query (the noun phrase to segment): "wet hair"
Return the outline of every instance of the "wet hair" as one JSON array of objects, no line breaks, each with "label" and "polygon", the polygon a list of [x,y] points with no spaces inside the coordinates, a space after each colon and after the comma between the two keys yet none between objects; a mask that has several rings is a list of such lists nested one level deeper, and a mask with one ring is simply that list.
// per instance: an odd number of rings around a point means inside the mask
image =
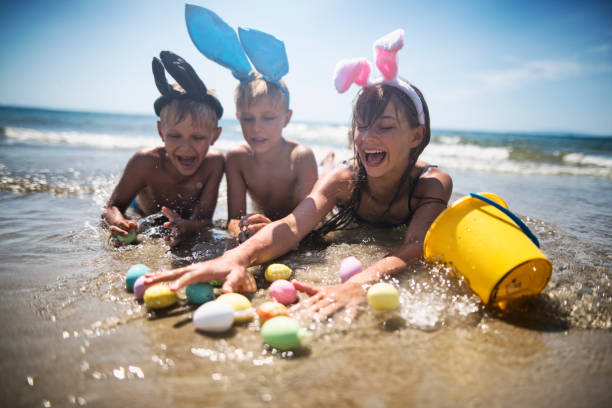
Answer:
[{"label": "wet hair", "polygon": [[[185,98],[178,98],[172,100],[162,107],[160,114],[160,123],[175,125],[182,121],[189,115],[191,119],[197,126],[209,129],[217,129],[218,125],[218,117],[215,109],[208,104],[201,101]],[[174,88],[179,87],[175,83]]]},{"label": "wet hair", "polygon": [[[371,127],[386,109],[389,103],[393,100],[397,115],[406,117],[412,129],[418,127],[419,123],[417,110],[413,102],[408,95],[399,88],[383,84],[379,84],[364,88],[358,93],[353,106],[352,123],[349,135],[354,136],[357,127]],[[353,182],[353,191],[348,203],[337,206],[337,211],[318,228],[314,232],[323,235],[331,231],[348,229],[354,226],[357,221],[356,214],[359,208],[361,200],[361,192],[367,181],[367,173],[353,143],[354,161],[357,165],[356,173]],[[431,135],[429,111],[425,100],[419,89],[411,85],[421,100],[425,118],[425,134],[420,144],[411,150],[408,162],[399,182],[396,190],[385,211],[387,213],[400,192],[415,165],[418,158],[430,141]],[[413,185],[417,180],[410,180],[409,185]]]},{"label": "wet hair", "polygon": [[[264,96],[270,97],[274,104],[282,104],[283,109],[288,109],[288,97],[278,85],[273,82],[266,81],[259,73],[257,78],[247,82],[242,82],[235,88],[234,100],[237,107],[245,103],[249,106],[258,98]],[[286,90],[288,89],[285,83],[281,80],[278,80]]]}]

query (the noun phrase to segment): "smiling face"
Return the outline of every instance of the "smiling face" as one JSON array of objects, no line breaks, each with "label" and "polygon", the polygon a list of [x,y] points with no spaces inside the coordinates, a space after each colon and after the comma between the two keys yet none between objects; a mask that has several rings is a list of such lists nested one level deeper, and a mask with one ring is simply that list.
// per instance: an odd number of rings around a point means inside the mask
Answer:
[{"label": "smiling face", "polygon": [[291,117],[292,111],[287,109],[285,103],[279,103],[277,99],[267,95],[262,95],[249,102],[243,101],[237,105],[237,109],[236,116],[240,123],[245,140],[256,153],[262,153],[267,152],[275,148],[281,139],[282,135],[282,130],[288,123]]},{"label": "smiling face", "polygon": [[183,119],[176,123],[162,120],[158,122],[158,131],[164,143],[167,156],[170,161],[179,174],[183,176],[191,176],[198,170],[204,159],[208,151],[210,146],[214,144],[221,132],[221,128],[212,125],[202,120],[194,121],[192,115],[188,114]]},{"label": "smiling face", "polygon": [[369,177],[379,177],[394,172],[399,174],[403,173],[409,162],[411,150],[418,146],[422,142],[424,126],[413,127],[408,119],[397,106],[398,102],[395,98],[391,98],[380,115],[369,124],[361,118],[356,118],[354,137],[356,151]]}]

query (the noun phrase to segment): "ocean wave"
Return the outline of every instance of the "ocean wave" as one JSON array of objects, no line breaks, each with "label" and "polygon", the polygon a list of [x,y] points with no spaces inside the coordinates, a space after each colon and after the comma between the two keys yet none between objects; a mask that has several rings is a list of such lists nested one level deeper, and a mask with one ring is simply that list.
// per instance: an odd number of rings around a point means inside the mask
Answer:
[{"label": "ocean wave", "polygon": [[23,143],[47,144],[54,145],[68,145],[110,149],[115,148],[129,148],[136,149],[153,147],[159,144],[159,138],[151,136],[131,136],[127,137],[118,135],[99,133],[87,133],[75,131],[42,131],[28,128],[10,127],[4,128],[5,142],[10,144]]}]

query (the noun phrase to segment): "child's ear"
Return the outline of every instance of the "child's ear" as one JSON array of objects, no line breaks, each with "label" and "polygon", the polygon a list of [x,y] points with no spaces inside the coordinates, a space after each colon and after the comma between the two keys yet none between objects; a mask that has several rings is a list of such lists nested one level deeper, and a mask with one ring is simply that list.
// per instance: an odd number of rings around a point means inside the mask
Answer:
[{"label": "child's ear", "polygon": [[286,113],[285,114],[285,122],[283,126],[284,127],[288,124],[292,116],[292,110],[288,109]]},{"label": "child's ear", "polygon": [[164,138],[163,135],[162,126],[160,121],[157,121],[157,127],[158,133],[160,137],[162,140],[163,142]]},{"label": "child's ear", "polygon": [[222,127],[217,127],[217,128],[214,132],[214,134],[211,140],[210,144],[211,146],[214,145],[214,144],[219,137],[222,131]]},{"label": "child's ear", "polygon": [[237,111],[235,114],[237,120],[240,120],[239,115],[239,114]]},{"label": "child's ear", "polygon": [[413,137],[411,143],[411,144],[413,148],[417,146],[421,143],[424,138],[425,134],[425,126],[423,125],[419,125],[418,127],[413,130]]}]

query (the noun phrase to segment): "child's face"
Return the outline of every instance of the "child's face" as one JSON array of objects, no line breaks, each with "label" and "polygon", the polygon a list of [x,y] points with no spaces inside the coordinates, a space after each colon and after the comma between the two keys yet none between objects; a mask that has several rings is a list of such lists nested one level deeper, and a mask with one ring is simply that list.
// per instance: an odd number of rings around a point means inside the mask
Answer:
[{"label": "child's face", "polygon": [[398,172],[402,174],[408,163],[411,150],[420,144],[424,133],[424,125],[412,129],[409,122],[396,108],[392,99],[383,112],[370,127],[363,126],[357,121],[354,138],[357,151],[369,177],[377,177],[387,175],[391,172]]},{"label": "child's face", "polygon": [[221,127],[215,129],[198,123],[193,121],[191,115],[187,115],[183,120],[175,124],[158,122],[158,131],[164,143],[167,155],[171,163],[181,175],[186,176],[192,175],[198,170],[208,151],[210,146],[214,144],[221,132]]},{"label": "child's face", "polygon": [[241,125],[243,135],[246,141],[253,150],[258,153],[262,153],[268,151],[277,146],[282,136],[282,130],[288,123],[291,117],[292,111],[285,108],[284,104],[275,101],[267,95],[257,98],[249,104],[245,102],[241,103],[237,108],[236,116]]}]

